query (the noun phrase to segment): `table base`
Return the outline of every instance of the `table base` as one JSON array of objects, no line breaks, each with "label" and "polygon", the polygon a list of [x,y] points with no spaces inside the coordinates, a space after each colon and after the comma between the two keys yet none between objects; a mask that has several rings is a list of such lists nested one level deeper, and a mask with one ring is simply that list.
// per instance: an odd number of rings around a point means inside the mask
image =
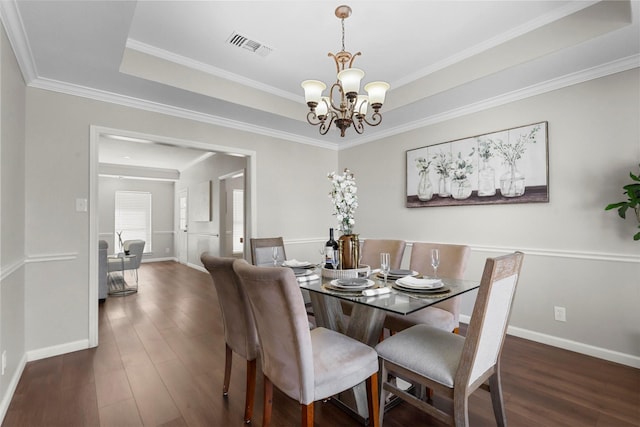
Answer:
[{"label": "table base", "polygon": [[137,286],[129,286],[125,280],[123,275],[109,273],[109,287],[108,296],[125,296],[133,294],[138,292]]}]

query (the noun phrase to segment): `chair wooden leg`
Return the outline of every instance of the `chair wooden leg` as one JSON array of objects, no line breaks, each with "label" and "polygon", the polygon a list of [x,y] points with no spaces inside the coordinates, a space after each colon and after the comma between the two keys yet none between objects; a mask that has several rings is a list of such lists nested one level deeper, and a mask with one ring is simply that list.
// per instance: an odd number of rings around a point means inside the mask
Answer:
[{"label": "chair wooden leg", "polygon": [[367,378],[366,382],[367,396],[368,412],[370,423],[369,421],[369,426],[375,427],[379,427],[381,425],[379,417],[379,413],[378,388],[378,374],[376,371],[371,377]]},{"label": "chair wooden leg", "polygon": [[245,423],[250,423],[253,414],[254,398],[255,394],[256,374],[256,359],[247,362],[246,385],[245,408],[245,412],[244,419]]},{"label": "chair wooden leg", "polygon": [[263,418],[262,427],[269,427],[271,420],[272,412],[273,390],[273,385],[271,381],[270,381],[268,377],[264,376],[264,399],[263,414]]},{"label": "chair wooden leg", "polygon": [[301,427],[313,427],[314,423],[314,401],[309,404],[305,405],[301,403]]},{"label": "chair wooden leg", "polygon": [[453,411],[453,415],[454,425],[457,427],[469,427],[468,416],[468,397],[462,389],[458,391],[454,388],[454,392],[453,403],[454,404]]},{"label": "chair wooden leg", "polygon": [[498,427],[504,427],[507,425],[506,420],[506,414],[504,409],[502,388],[501,386],[500,371],[499,364],[497,364],[495,370],[494,374],[489,378],[489,384],[492,403],[494,413]]},{"label": "chair wooden leg", "polygon": [[385,364],[383,360],[379,359],[381,364],[380,373],[380,380],[379,403],[379,407],[378,405],[379,410],[378,425],[380,427],[383,425],[384,409],[386,402],[386,392],[383,386],[388,380],[388,373]]},{"label": "chair wooden leg", "polygon": [[224,375],[223,392],[223,396],[228,396],[228,392],[230,381],[230,376],[231,372],[233,355],[232,354],[232,350],[226,343],[225,348],[225,370]]}]

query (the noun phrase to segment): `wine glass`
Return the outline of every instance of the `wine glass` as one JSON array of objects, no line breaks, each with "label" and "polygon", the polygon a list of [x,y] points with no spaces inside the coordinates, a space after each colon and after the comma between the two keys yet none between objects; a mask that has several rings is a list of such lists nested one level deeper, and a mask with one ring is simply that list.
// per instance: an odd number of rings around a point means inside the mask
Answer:
[{"label": "wine glass", "polygon": [[380,256],[380,262],[381,270],[383,274],[384,278],[384,282],[386,285],[387,281],[387,276],[390,270],[390,254],[388,253],[381,253]]},{"label": "wine glass", "polygon": [[437,277],[437,269],[439,265],[440,261],[439,250],[437,249],[432,249],[431,252],[431,264],[433,268],[434,272],[434,277],[438,278]]},{"label": "wine glass", "polygon": [[272,248],[272,253],[273,265],[274,267],[277,266],[278,254],[278,248],[279,247],[275,246],[273,247]]},{"label": "wine glass", "polygon": [[333,269],[336,270],[340,260],[339,259],[339,252],[335,250],[333,250],[333,254],[330,259]]},{"label": "wine glass", "polygon": [[321,260],[320,267],[324,267],[327,264],[328,260],[327,253],[328,247],[323,243],[321,247],[318,250],[321,256]]}]

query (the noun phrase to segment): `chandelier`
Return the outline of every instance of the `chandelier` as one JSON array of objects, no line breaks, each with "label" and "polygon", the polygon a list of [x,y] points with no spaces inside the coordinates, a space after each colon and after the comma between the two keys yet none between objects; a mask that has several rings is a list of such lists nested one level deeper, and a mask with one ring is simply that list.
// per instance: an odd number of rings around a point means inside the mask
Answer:
[{"label": "chandelier", "polygon": [[[330,89],[329,96],[322,96],[322,92],[327,88],[323,82],[316,80],[305,80],[301,85],[305,91],[305,100],[310,110],[307,116],[307,120],[311,125],[319,126],[320,135],[325,135],[333,123],[340,130],[340,134],[343,138],[347,129],[352,125],[356,132],[361,135],[364,131],[364,125],[377,126],[382,122],[382,116],[379,112],[384,102],[386,92],[390,86],[387,82],[371,82],[363,87],[368,95],[358,94],[360,87],[360,83],[365,74],[362,70],[352,67],[355,57],[360,56],[361,52],[353,54],[345,50],[344,38],[344,20],[350,16],[352,11],[348,5],[341,5],[335,9],[335,15],[341,20],[342,30],[342,50],[336,54],[328,53],[335,61],[337,72],[337,79]],[[367,107],[373,108],[373,113],[367,118]]]}]

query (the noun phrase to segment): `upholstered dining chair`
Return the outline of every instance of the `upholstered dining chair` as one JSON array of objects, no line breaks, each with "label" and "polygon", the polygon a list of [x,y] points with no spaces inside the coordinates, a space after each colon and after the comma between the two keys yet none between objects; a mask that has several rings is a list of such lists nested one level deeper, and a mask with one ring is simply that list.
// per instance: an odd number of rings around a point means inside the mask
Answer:
[{"label": "upholstered dining chair", "polygon": [[[489,388],[493,409],[498,426],[506,426],[506,417],[503,403],[500,374],[500,358],[513,301],[524,255],[520,251],[500,257],[487,259],[466,337],[426,325],[417,325],[396,334],[378,344],[376,349],[381,359],[381,379],[382,383],[381,400],[385,399],[385,390],[397,396],[448,425],[468,427],[468,398],[478,387]],[[431,399],[424,401],[399,388],[389,378],[398,377],[424,386],[453,400],[453,412],[449,413],[435,407]],[[380,414],[382,426],[383,410]]]},{"label": "upholstered dining chair", "polygon": [[377,239],[365,239],[362,244],[360,264],[368,265],[373,269],[380,268],[380,253],[390,253],[390,269],[399,269],[401,264],[405,249],[406,242],[403,240]]},{"label": "upholstered dining chair", "polygon": [[[440,264],[438,268],[438,276],[456,279],[463,279],[470,253],[470,247],[465,245],[416,242],[412,246],[409,268],[424,275],[432,275],[431,256],[431,249],[438,249],[440,254]],[[384,327],[392,332],[400,331],[417,324],[425,324],[443,329],[448,331],[457,333],[459,328],[460,298],[455,297],[405,316],[388,313],[385,319]]]},{"label": "upholstered dining chair", "polygon": [[248,297],[254,316],[260,344],[261,362],[264,379],[264,401],[263,426],[268,426],[271,420],[273,385],[285,394],[300,403],[302,425],[312,427],[314,423],[314,402],[347,390],[366,381],[368,412],[369,418],[375,427],[378,423],[378,359],[375,350],[363,343],[332,330],[321,327],[309,330],[304,304],[294,273],[291,269],[279,267],[261,267],[250,265],[245,260],[237,259],[233,266]]},{"label": "upholstered dining chair", "polygon": [[246,389],[244,419],[245,423],[251,422],[254,401],[256,378],[256,361],[259,351],[257,333],[253,316],[250,309],[248,300],[233,267],[234,258],[216,257],[204,252],[200,257],[204,266],[210,274],[217,293],[224,328],[225,340],[225,366],[223,388],[223,397],[228,396],[233,356],[233,352],[246,360]]},{"label": "upholstered dining chair", "polygon": [[145,240],[127,240],[123,242],[123,249],[129,256],[117,258],[109,258],[108,263],[108,272],[123,271],[132,270],[135,275],[136,285],[138,282],[138,272],[143,256],[145,244]]},{"label": "upholstered dining chair", "polygon": [[250,243],[252,259],[252,264],[259,266],[264,266],[273,265],[273,258],[272,251],[275,246],[278,252],[277,255],[277,262],[281,263],[286,260],[286,256],[284,244],[282,237],[270,237],[268,238],[251,238]]}]

